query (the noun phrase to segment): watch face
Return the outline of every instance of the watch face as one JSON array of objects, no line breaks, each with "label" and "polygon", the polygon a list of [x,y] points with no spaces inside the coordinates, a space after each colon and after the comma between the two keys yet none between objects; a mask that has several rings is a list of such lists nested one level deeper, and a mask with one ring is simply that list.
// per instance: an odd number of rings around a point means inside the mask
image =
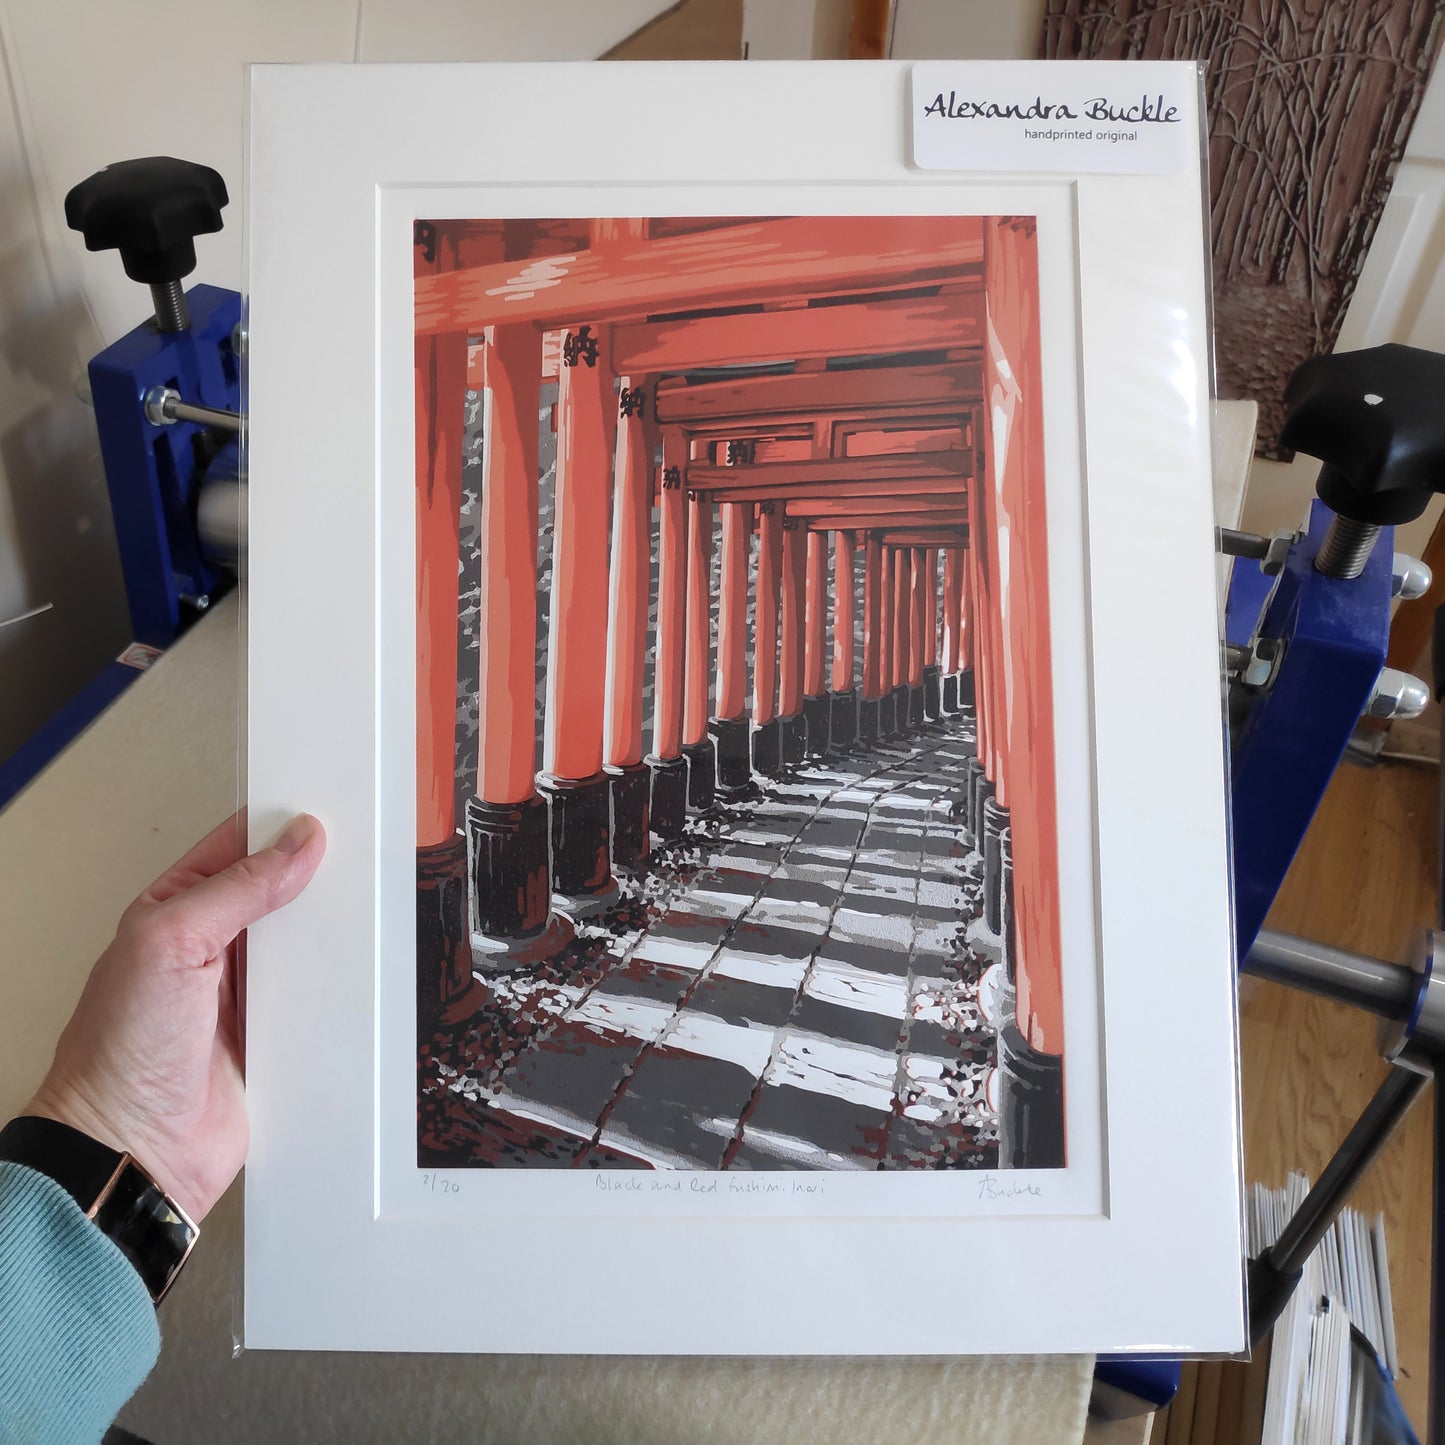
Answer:
[{"label": "watch face", "polygon": [[200,1231],[127,1156],[90,1212],[93,1220],[111,1238],[136,1268],[154,1299],[158,1304],[190,1252]]}]

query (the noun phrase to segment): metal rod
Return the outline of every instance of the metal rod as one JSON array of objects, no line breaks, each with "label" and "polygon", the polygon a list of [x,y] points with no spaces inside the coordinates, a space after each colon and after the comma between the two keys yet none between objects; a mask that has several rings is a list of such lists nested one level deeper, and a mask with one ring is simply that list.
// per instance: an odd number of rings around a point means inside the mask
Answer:
[{"label": "metal rod", "polygon": [[1391,1020],[1407,1018],[1420,983],[1420,976],[1408,967],[1270,930],[1261,930],[1240,971],[1343,1003]]},{"label": "metal rod", "polygon": [[1392,1068],[1273,1246],[1249,1264],[1250,1336],[1252,1343],[1260,1343],[1283,1311],[1300,1280],[1304,1264],[1332,1224],[1356,1186],[1417,1097],[1429,1082],[1429,1077],[1404,1068]]},{"label": "metal rod", "polygon": [[173,420],[186,421],[236,432],[240,431],[244,414],[179,401],[167,399],[163,408],[166,417]]},{"label": "metal rod", "polygon": [[1429,1082],[1429,1077],[1406,1068],[1392,1068],[1298,1209],[1268,1253],[1277,1269],[1300,1268],[1325,1234],[1347,1198],[1416,1098]]},{"label": "metal rod", "polygon": [[150,287],[158,330],[171,333],[186,331],[189,321],[187,301],[180,281],[173,280],[168,282],[151,283]]},{"label": "metal rod", "polygon": [[247,526],[246,484],[232,472],[220,475],[208,474],[200,489],[196,507],[196,527],[203,554],[207,560],[238,575],[244,573],[248,547]]},{"label": "metal rod", "polygon": [[1379,526],[1336,515],[1330,525],[1315,560],[1315,569],[1324,575],[1345,580],[1356,578],[1362,573],[1380,530]]}]

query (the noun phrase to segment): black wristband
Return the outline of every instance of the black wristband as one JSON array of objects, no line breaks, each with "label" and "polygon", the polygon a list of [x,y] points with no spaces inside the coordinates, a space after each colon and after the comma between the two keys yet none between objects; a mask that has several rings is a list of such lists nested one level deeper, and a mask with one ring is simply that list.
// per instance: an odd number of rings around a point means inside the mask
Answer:
[{"label": "black wristband", "polygon": [[199,1235],[199,1228],[127,1153],[119,1152],[74,1128],[49,1119],[24,1115],[0,1129],[0,1159],[26,1166],[48,1176],[70,1193],[84,1213],[112,1240],[138,1272],[157,1305],[173,1283]]}]

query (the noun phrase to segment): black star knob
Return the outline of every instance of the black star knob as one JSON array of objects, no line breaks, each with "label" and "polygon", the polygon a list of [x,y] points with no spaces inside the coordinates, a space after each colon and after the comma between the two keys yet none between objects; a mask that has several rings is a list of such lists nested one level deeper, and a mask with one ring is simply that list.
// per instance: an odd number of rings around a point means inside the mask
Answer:
[{"label": "black star knob", "polygon": [[1412,521],[1422,513],[1434,492],[1445,491],[1445,355],[1390,343],[1385,346],[1313,358],[1296,369],[1284,393],[1288,416],[1279,436],[1282,444],[1323,461],[1316,493],[1338,515],[1315,564],[1331,576],[1354,577],[1362,571],[1379,527]]},{"label": "black star knob", "polygon": [[196,268],[194,237],[222,229],[221,209],[228,204],[227,187],[218,172],[204,165],[168,157],[150,157],[114,163],[74,187],[64,200],[67,225],[83,234],[88,250],[118,249],[127,276],[151,286],[157,307],[157,319],[163,330],[181,330],[186,325],[181,279]]}]

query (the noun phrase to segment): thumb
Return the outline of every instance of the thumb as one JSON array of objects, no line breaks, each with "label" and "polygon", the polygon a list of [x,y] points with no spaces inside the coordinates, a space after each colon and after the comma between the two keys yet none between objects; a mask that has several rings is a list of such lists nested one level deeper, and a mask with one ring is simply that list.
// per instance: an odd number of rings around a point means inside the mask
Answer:
[{"label": "thumb", "polygon": [[296,816],[272,845],[242,858],[212,876],[199,881],[155,908],[152,926],[177,947],[177,962],[199,964],[220,954],[248,925],[286,905],[302,892],[316,872],[325,850],[325,833],[320,821],[307,813]]}]

